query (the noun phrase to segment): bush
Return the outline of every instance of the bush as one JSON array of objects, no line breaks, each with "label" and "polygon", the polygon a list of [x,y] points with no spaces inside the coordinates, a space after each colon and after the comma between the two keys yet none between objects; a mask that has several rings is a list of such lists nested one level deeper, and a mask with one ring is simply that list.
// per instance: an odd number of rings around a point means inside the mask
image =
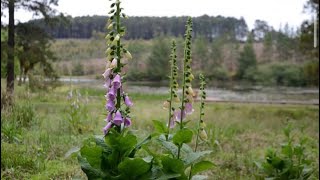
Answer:
[{"label": "bush", "polygon": [[274,64],[259,66],[257,70],[252,70],[248,69],[248,71],[246,71],[245,77],[249,80],[265,85],[269,85],[288,86],[305,86],[306,84],[306,79],[301,66],[293,64],[279,63],[274,63]]},{"label": "bush", "polygon": [[72,75],[79,76],[86,74],[84,73],[84,69],[83,65],[79,62],[75,64],[74,63],[72,71]]},{"label": "bush", "polygon": [[306,80],[306,84],[308,85],[315,86],[319,86],[319,61],[308,61],[310,62],[306,62],[303,66],[303,73]]}]

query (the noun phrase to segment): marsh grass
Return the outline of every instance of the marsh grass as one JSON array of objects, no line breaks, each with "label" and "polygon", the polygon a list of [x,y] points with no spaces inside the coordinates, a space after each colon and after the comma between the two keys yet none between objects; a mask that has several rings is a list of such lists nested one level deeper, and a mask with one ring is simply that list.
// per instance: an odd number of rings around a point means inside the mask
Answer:
[{"label": "marsh grass", "polygon": [[[31,122],[28,126],[19,124],[14,130],[19,130],[21,141],[7,141],[4,137],[4,129],[1,130],[1,179],[44,179],[48,178],[59,179],[69,179],[74,178],[85,179],[75,156],[65,156],[68,151],[75,147],[80,147],[83,139],[91,135],[102,135],[102,128],[105,123],[103,90],[77,87],[72,87],[82,93],[87,92],[88,102],[87,106],[88,118],[83,120],[85,130],[80,134],[74,134],[67,127],[67,122],[63,117],[66,113],[65,109],[68,105],[67,94],[69,86],[61,86],[54,90],[33,93],[26,91],[24,86],[16,88],[15,104],[22,107],[22,111],[33,111],[34,118],[30,118],[27,113],[21,115]],[[199,149],[213,149],[210,159],[216,166],[207,175],[213,179],[254,179],[255,168],[254,161],[258,159],[263,159],[265,152],[268,147],[278,148],[280,143],[285,139],[282,132],[288,121],[293,124],[293,137],[297,139],[302,136],[307,136],[310,140],[308,144],[309,155],[315,160],[314,165],[316,169],[313,176],[318,179],[319,155],[319,120],[319,107],[315,106],[242,104],[220,103],[207,103],[204,119],[208,128],[209,143],[200,145]],[[133,124],[131,129],[138,134],[141,139],[154,131],[151,120],[167,121],[167,111],[161,107],[167,95],[132,93],[130,95],[134,105],[131,110]],[[194,127],[198,119],[199,104],[197,101],[194,105],[195,112],[187,119],[191,121],[187,126]],[[15,122],[4,118],[13,116],[12,111],[4,110],[1,114],[1,122],[9,125]]]}]

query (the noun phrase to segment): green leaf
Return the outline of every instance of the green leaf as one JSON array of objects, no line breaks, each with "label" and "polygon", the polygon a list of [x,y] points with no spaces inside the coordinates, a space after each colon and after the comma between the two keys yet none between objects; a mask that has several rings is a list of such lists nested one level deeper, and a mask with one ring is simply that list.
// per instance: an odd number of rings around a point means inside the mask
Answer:
[{"label": "green leaf", "polygon": [[199,151],[201,152],[196,152],[188,153],[183,160],[185,165],[187,166],[203,157],[206,155],[210,154],[213,151]]},{"label": "green leaf", "polygon": [[133,179],[134,179],[146,173],[151,169],[151,165],[140,158],[125,158],[125,160],[120,163],[118,167],[119,171],[128,178]]},{"label": "green leaf", "polygon": [[192,175],[196,174],[200,172],[205,171],[213,167],[214,165],[212,162],[208,161],[201,161],[197,163],[193,166],[192,170],[191,174],[192,172]]},{"label": "green leaf", "polygon": [[166,180],[176,178],[181,176],[181,175],[176,173],[174,174],[164,174],[158,178],[155,179],[157,180]]},{"label": "green leaf", "polygon": [[167,133],[167,129],[165,125],[165,124],[160,121],[156,120],[152,120],[152,121],[154,125],[155,130],[159,133]]},{"label": "green leaf", "polygon": [[177,157],[178,153],[178,147],[174,144],[172,142],[166,141],[160,138],[158,140],[162,145],[165,149],[169,150],[174,157]]},{"label": "green leaf", "polygon": [[206,180],[208,177],[204,175],[196,175],[192,177],[191,180]]},{"label": "green leaf", "polygon": [[184,169],[184,165],[182,161],[179,159],[169,158],[171,157],[166,156],[162,156],[161,158],[161,162],[163,166],[164,171],[168,173],[183,173]]},{"label": "green leaf", "polygon": [[80,148],[78,147],[73,147],[66,152],[64,157],[67,158],[71,156],[72,156],[78,152],[79,152]]},{"label": "green leaf", "polygon": [[127,135],[115,133],[110,133],[105,137],[105,141],[108,146],[109,146],[115,151],[119,152],[122,155],[120,156],[124,156],[132,151],[137,143],[137,141],[136,136],[135,136],[131,134],[125,134]]},{"label": "green leaf", "polygon": [[172,141],[173,139],[173,143],[179,146],[180,146],[184,143],[188,143],[191,142],[193,133],[192,132],[190,129],[184,129],[180,130],[174,135]]},{"label": "green leaf", "polygon": [[87,175],[88,179],[101,179],[105,177],[105,175],[99,170],[101,169],[96,169],[92,167],[88,161],[79,154],[78,156],[78,160],[81,166],[81,168],[86,175]]},{"label": "green leaf", "polygon": [[89,141],[80,149],[81,157],[85,158],[90,165],[94,168],[96,169],[100,169],[101,163],[102,147],[96,145],[96,143],[91,141]]},{"label": "green leaf", "polygon": [[147,137],[139,143],[135,145],[134,149],[133,149],[129,155],[129,157],[133,158],[137,150],[138,150],[142,147],[141,146],[147,143],[151,140],[151,135],[150,135]]}]

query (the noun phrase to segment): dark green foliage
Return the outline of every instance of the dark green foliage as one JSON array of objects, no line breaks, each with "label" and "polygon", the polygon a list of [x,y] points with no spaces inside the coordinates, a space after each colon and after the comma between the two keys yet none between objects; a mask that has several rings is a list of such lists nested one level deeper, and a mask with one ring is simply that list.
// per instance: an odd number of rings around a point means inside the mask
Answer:
[{"label": "dark green foliage", "polygon": [[[178,37],[184,35],[185,25],[187,18],[186,16],[178,17],[132,17],[124,20],[124,25],[127,29],[126,39],[151,39],[161,35],[173,36]],[[248,28],[246,23],[243,18],[238,19],[229,17],[218,16],[216,17],[204,15],[202,16],[193,18],[194,24],[194,37],[203,36],[211,41],[213,36],[216,37],[226,34],[229,40],[235,40],[238,38],[243,38],[247,34]],[[92,37],[92,32],[105,32],[105,22],[106,16],[93,16],[71,17],[69,16],[65,18],[69,21],[67,26],[63,20],[53,27],[46,26],[43,20],[34,20],[31,22],[45,28],[47,32],[56,38],[88,38]]]},{"label": "dark green foliage", "polygon": [[300,137],[299,143],[295,144],[292,134],[292,127],[289,123],[283,130],[284,134],[286,137],[286,141],[281,146],[281,151],[279,152],[274,149],[270,148],[266,151],[265,157],[265,161],[261,163],[260,162],[256,162],[259,172],[257,176],[260,177],[276,179],[282,180],[291,179],[301,179],[305,180],[309,178],[312,174],[314,170],[312,166],[313,160],[308,157],[307,146],[307,137]]},{"label": "dark green foliage", "polygon": [[148,70],[148,77],[146,77],[150,80],[155,80],[159,81],[160,80],[167,79],[166,77],[169,73],[170,68],[169,63],[170,48],[169,44],[170,44],[168,40],[160,37],[161,38],[156,39],[153,44],[151,49],[151,53],[149,57],[147,62]]},{"label": "dark green foliage", "polygon": [[[255,54],[252,43],[253,43],[253,40],[252,33],[248,38],[247,42],[244,47],[242,53],[241,51],[240,56],[238,60],[238,64],[237,78],[242,79],[244,79],[247,71],[251,69],[255,69],[257,65],[256,55]],[[248,78],[250,77],[245,77],[247,78]],[[251,79],[247,79],[249,80]]]},{"label": "dark green foliage", "polygon": [[77,76],[85,75],[84,74],[84,68],[82,64],[80,63],[82,62],[77,62],[79,63],[75,63],[73,66],[72,71],[72,75]]}]

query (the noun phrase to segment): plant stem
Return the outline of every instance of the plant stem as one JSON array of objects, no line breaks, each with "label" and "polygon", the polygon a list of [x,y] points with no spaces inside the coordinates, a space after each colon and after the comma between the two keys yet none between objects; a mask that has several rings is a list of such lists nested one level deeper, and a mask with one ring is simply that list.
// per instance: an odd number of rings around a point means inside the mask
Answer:
[{"label": "plant stem", "polygon": [[[121,72],[121,63],[120,59],[121,57],[120,37],[119,40],[117,42],[117,60],[117,67],[116,72],[120,74]],[[120,3],[116,3],[116,28],[117,32],[116,37],[119,33],[120,35]],[[117,97],[116,108],[117,110],[121,109],[121,91],[120,87],[117,91]],[[117,130],[120,134],[121,132],[121,126],[117,128]]]},{"label": "plant stem", "polygon": [[[186,61],[187,55],[187,42],[186,44],[185,42],[184,51],[184,56],[183,73],[183,81],[182,92],[181,107],[180,126],[180,130],[184,129],[183,128],[183,122],[182,124],[183,117],[184,105],[185,101],[184,98],[185,92],[185,88],[186,72],[186,63],[187,59]],[[180,157],[181,146],[178,146],[178,160]],[[188,41],[187,36],[186,38],[186,42]],[[188,32],[188,29],[187,30]]]},{"label": "plant stem", "polygon": [[[197,152],[197,149],[199,140],[200,124],[202,120],[202,114],[203,108],[202,104],[203,100],[203,96],[201,94],[200,107],[200,112],[198,125],[197,129],[197,133],[195,147],[194,152]],[[189,176],[189,180],[191,180],[192,176],[192,171],[193,165],[192,163],[190,170]]]},{"label": "plant stem", "polygon": [[173,87],[173,81],[172,83],[173,79],[173,71],[174,67],[173,66],[173,61],[172,63],[171,68],[171,72],[170,87],[170,95],[169,110],[169,115],[168,120],[167,131],[166,140],[168,140],[170,128],[170,122],[172,114],[172,109],[171,111],[172,105],[172,99],[173,89],[172,85]]},{"label": "plant stem", "polygon": [[[116,3],[116,18],[117,34],[120,34],[120,6],[119,8],[120,4],[121,3]],[[117,42],[117,71],[119,73],[121,73],[121,65],[120,58],[121,54],[120,56],[121,51],[120,46],[120,38]],[[120,93],[121,95],[120,89],[120,87],[117,91],[117,101],[116,105],[117,109],[120,109],[121,107],[121,98]]]}]

